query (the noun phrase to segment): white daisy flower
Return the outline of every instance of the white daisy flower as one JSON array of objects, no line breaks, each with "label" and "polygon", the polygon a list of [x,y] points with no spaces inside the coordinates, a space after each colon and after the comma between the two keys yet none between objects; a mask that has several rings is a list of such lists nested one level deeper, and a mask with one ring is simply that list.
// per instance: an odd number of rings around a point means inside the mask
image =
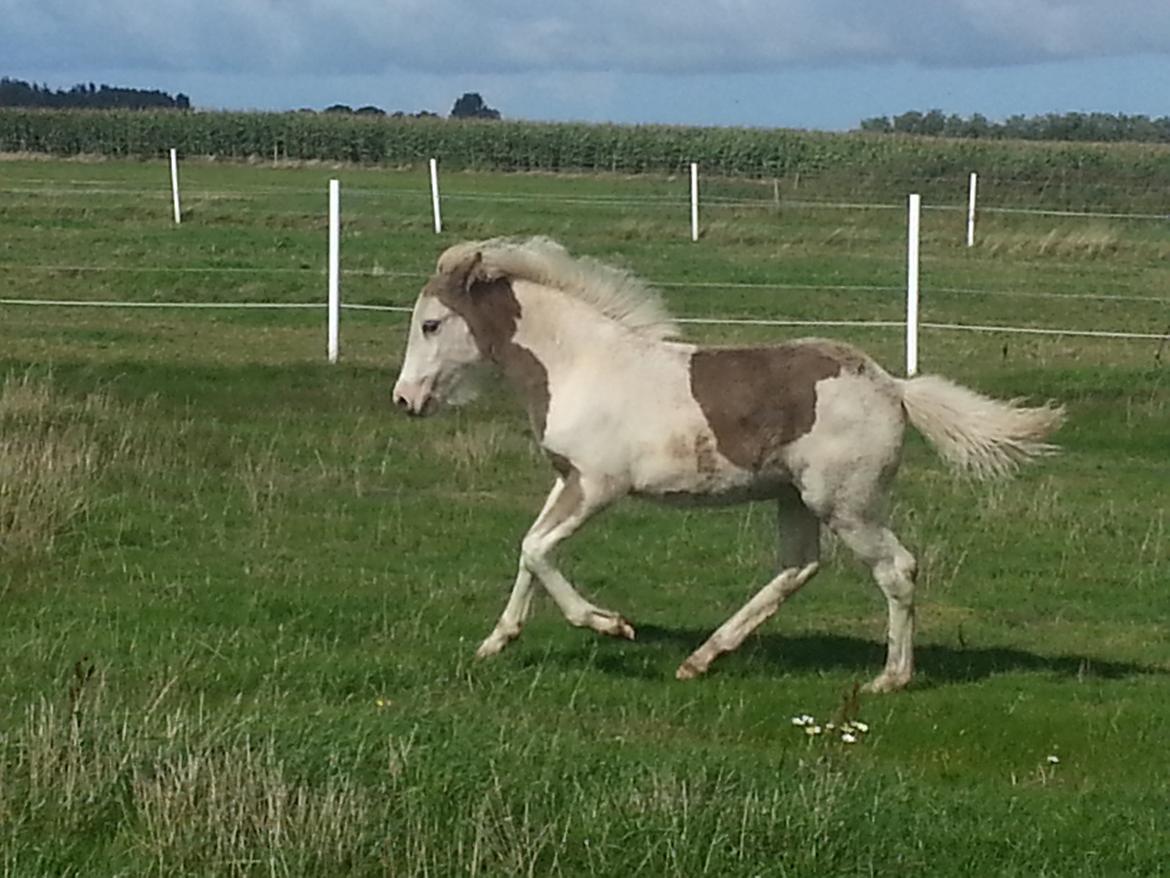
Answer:
[{"label": "white daisy flower", "polygon": [[841,737],[841,741],[844,743],[851,744],[855,743],[859,739],[855,735],[847,731],[842,733]]},{"label": "white daisy flower", "polygon": [[1046,761],[1050,764],[1054,765],[1059,764],[1060,760],[1058,756],[1054,754],[1050,754],[1052,755],[1048,755]]}]

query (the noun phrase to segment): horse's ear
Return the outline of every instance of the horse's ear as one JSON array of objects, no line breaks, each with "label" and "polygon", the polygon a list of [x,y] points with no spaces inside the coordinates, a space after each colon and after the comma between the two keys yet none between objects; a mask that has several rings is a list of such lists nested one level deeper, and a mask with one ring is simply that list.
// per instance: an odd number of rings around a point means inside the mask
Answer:
[{"label": "horse's ear", "polygon": [[468,259],[463,280],[463,292],[469,294],[474,284],[487,279],[483,267],[483,256],[482,251],[477,251]]}]

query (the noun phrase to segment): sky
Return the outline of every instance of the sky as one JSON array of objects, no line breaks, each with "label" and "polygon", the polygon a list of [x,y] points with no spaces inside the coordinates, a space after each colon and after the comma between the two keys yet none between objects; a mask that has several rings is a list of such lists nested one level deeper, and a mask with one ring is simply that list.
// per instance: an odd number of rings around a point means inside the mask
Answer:
[{"label": "sky", "polygon": [[459,94],[474,90],[507,118],[849,130],[865,118],[935,108],[965,116],[978,112],[992,119],[1051,112],[1094,111],[1170,116],[1170,2],[1163,0],[634,0],[197,0],[0,0],[0,75],[62,87],[91,82],[186,93],[197,108],[282,110],[343,104],[446,115]]}]

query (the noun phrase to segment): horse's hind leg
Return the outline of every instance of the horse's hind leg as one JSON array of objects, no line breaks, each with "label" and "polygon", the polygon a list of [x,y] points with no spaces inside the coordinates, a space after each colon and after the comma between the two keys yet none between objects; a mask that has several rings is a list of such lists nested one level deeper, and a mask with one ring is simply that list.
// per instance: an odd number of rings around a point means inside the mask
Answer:
[{"label": "horse's hind leg", "polygon": [[916,563],[914,556],[902,546],[895,534],[882,523],[865,519],[833,516],[829,525],[860,559],[870,566],[875,581],[887,599],[888,611],[888,648],[886,664],[883,672],[865,687],[869,692],[885,692],[903,688],[910,680],[913,672],[914,594]]},{"label": "horse's hind leg", "polygon": [[795,487],[786,486],[778,502],[778,533],[779,545],[778,556],[780,569],[806,566],[820,559],[820,520],[804,503]]},{"label": "horse's hind leg", "polygon": [[704,673],[716,657],[738,648],[751,632],[775,613],[783,602],[802,587],[816,572],[819,564],[813,563],[803,568],[787,568],[772,580],[711,635],[709,639],[685,660],[676,671],[676,678],[680,680],[691,679]]},{"label": "horse's hind leg", "polygon": [[819,558],[819,520],[803,503],[794,488],[787,488],[779,500],[778,511],[780,573],[729,619],[676,670],[676,679],[689,679],[702,674],[718,656],[738,648],[751,632],[776,612],[784,601],[798,590],[815,574]]}]

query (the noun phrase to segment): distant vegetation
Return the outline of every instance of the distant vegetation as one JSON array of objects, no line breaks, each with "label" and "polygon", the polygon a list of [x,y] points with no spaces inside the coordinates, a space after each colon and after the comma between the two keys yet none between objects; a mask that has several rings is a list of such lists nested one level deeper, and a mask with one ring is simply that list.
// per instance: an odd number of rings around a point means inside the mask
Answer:
[{"label": "distant vegetation", "polygon": [[25,107],[103,109],[190,109],[189,97],[181,93],[173,97],[159,90],[147,90],[80,83],[67,90],[54,90],[45,85],[39,85],[5,77],[0,79],[0,107]]},{"label": "distant vegetation", "polygon": [[[479,93],[465,93],[455,101],[450,114],[451,119],[475,119],[498,120],[502,117],[499,110],[489,107]],[[334,114],[384,117],[388,115],[382,108],[370,105],[355,109],[345,104],[333,104],[322,112]],[[409,118],[439,118],[438,114],[424,110],[411,114],[401,111],[396,111],[389,115],[394,119]],[[301,112],[314,112],[309,109]]]},{"label": "distant vegetation", "polygon": [[[799,200],[817,178],[823,192],[829,177],[839,198],[864,190],[872,198],[895,199],[913,191],[936,203],[966,189],[967,175],[980,172],[982,193],[997,179],[1019,203],[1042,203],[1066,209],[1165,212],[1165,192],[1170,190],[1170,143],[1088,143],[1121,138],[1120,134],[1032,143],[1025,130],[975,117],[967,121],[933,112],[864,121],[861,132],[835,133],[781,129],[525,122],[501,119],[478,93],[465,93],[454,104],[451,115],[387,113],[377,106],[277,113],[0,107],[0,151],[154,159],[174,148],[183,156],[238,160],[323,161],[395,166],[420,164],[435,156],[446,169],[684,175],[690,162],[699,162],[705,177],[748,178],[787,181],[785,191]],[[1105,117],[1134,128],[1140,127],[1132,117]],[[1162,119],[1148,124],[1169,127]]]},{"label": "distant vegetation", "polygon": [[1170,143],[1170,117],[1151,118],[1147,116],[1105,113],[1053,113],[1031,116],[1013,115],[1001,122],[992,121],[978,113],[965,117],[933,109],[926,112],[910,111],[893,117],[881,116],[865,119],[860,124],[861,131],[883,133],[896,133],[942,137],[1061,141]]},{"label": "distant vegetation", "polygon": [[[386,111],[379,107],[372,105],[363,106],[356,109],[346,104],[335,104],[325,108],[322,113],[338,115],[350,115],[376,117],[384,117],[388,115]],[[408,118],[440,118],[433,112],[424,110],[411,114],[401,111],[394,111],[390,116],[395,119]],[[303,109],[302,113],[314,113],[313,109]]]},{"label": "distant vegetation", "polygon": [[480,94],[472,92],[464,94],[454,103],[450,116],[455,119],[475,119],[498,120],[502,117],[500,111],[488,106]]},{"label": "distant vegetation", "polygon": [[1156,144],[1034,143],[993,139],[950,139],[860,132],[831,133],[776,129],[549,123],[394,117],[376,114],[296,112],[285,113],[171,112],[0,109],[0,151],[155,158],[175,147],[181,155],[239,159],[261,158],[300,161],[341,161],[367,164],[410,165],[436,156],[447,169],[684,174],[690,161],[700,162],[706,176],[807,179],[828,174],[896,186],[896,192],[918,191],[929,200],[934,184],[949,192],[973,170],[1026,184],[1037,193],[1064,189],[1091,194],[1084,206],[1100,206],[1090,185],[1163,193],[1170,188],[1170,148]]},{"label": "distant vegetation", "polygon": [[[47,85],[27,82],[3,76],[0,80],[0,107],[109,110],[192,109],[189,97],[182,93],[172,96],[162,91],[79,83],[66,90],[51,88]],[[500,120],[501,112],[488,105],[478,92],[464,92],[454,103],[449,116],[454,119],[473,119]],[[440,118],[438,114],[427,110],[410,113],[399,110],[389,114],[383,108],[373,105],[365,105],[355,109],[348,104],[336,103],[322,110],[325,114],[401,118]],[[306,108],[298,111],[307,114],[316,113],[314,109]]]}]

